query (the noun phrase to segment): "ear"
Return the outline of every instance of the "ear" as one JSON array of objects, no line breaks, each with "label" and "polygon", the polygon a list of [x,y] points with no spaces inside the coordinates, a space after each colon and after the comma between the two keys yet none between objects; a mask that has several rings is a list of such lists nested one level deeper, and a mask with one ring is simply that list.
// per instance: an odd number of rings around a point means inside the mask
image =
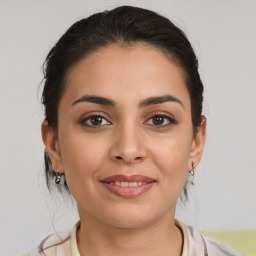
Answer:
[{"label": "ear", "polygon": [[42,139],[46,148],[52,164],[53,169],[56,170],[58,169],[61,172],[59,173],[63,173],[63,167],[60,149],[58,139],[55,133],[52,128],[48,125],[48,121],[46,120],[45,119],[42,123],[41,128]]},{"label": "ear", "polygon": [[199,128],[197,133],[193,139],[191,147],[190,156],[190,158],[188,170],[190,171],[192,166],[192,161],[194,162],[196,166],[198,165],[201,159],[203,152],[204,145],[206,137],[206,119],[207,118],[203,117]]}]

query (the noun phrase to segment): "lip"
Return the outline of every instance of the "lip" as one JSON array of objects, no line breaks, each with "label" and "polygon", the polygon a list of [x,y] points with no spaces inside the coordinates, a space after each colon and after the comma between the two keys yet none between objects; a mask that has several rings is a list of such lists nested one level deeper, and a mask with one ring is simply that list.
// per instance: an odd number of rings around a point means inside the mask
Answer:
[{"label": "lip", "polygon": [[113,182],[117,181],[130,182],[151,182],[155,181],[155,180],[149,177],[142,175],[133,175],[129,176],[121,175],[116,175],[108,177],[101,181],[104,182]]},{"label": "lip", "polygon": [[[155,180],[149,177],[141,175],[134,175],[130,176],[120,175],[116,175],[108,177],[100,182],[111,192],[121,197],[126,198],[132,198],[137,197],[143,194],[151,189],[152,187],[156,182]],[[124,182],[142,182],[147,183],[134,187],[123,187],[113,184],[112,183],[117,181]]]}]

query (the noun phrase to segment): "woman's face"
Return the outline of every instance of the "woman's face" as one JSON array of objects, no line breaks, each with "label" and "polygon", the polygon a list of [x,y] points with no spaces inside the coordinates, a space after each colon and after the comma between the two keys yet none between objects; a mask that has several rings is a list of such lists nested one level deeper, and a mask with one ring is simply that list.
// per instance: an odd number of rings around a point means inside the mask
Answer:
[{"label": "woman's face", "polygon": [[102,222],[121,227],[136,227],[160,219],[164,216],[174,216],[176,200],[184,186],[188,173],[192,168],[192,161],[198,163],[201,157],[204,139],[205,124],[200,128],[196,137],[193,136],[192,127],[190,98],[185,85],[181,69],[158,49],[144,46],[126,47],[113,45],[97,50],[72,67],[67,77],[67,83],[58,107],[58,126],[57,137],[48,129],[46,120],[43,124],[43,137],[54,168],[64,172],[69,189],[77,202],[80,215],[89,216]]}]

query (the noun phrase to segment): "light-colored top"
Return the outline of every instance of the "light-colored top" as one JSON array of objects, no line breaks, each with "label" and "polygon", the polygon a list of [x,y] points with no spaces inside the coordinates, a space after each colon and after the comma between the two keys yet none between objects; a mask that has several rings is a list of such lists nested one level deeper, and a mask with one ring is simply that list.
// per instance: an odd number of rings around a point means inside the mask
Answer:
[{"label": "light-colored top", "polygon": [[[243,254],[239,253],[227,246],[222,244],[215,240],[207,237],[203,235],[194,227],[188,226],[177,220],[175,220],[176,225],[179,226],[182,231],[183,235],[183,247],[182,256],[243,256]],[[38,247],[29,253],[21,255],[24,256],[44,256],[42,255],[51,256],[81,256],[78,250],[76,233],[77,235],[77,230],[81,222],[77,222],[70,234],[57,234],[47,237],[41,244],[43,243],[44,252],[40,252]]]}]

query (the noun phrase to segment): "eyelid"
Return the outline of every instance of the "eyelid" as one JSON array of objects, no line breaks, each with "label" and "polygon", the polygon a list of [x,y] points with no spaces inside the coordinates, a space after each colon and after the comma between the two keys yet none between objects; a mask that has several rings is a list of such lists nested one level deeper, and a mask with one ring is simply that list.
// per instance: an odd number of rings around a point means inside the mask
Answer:
[{"label": "eyelid", "polygon": [[154,111],[152,112],[148,114],[147,114],[145,118],[150,118],[156,115],[157,115],[167,116],[175,120],[175,118],[169,113],[165,111]]},{"label": "eyelid", "polygon": [[158,128],[165,127],[171,125],[178,124],[177,120],[169,113],[164,111],[155,111],[153,112],[152,112],[145,117],[147,118],[146,122],[148,122],[152,117],[157,116],[162,116],[168,119],[170,123],[166,125],[162,125],[156,126],[158,125],[151,125],[156,127]]},{"label": "eyelid", "polygon": [[87,113],[82,115],[81,118],[84,118],[92,116],[101,116],[108,120],[111,119],[112,119],[108,114],[102,111],[92,111]]},{"label": "eyelid", "polygon": [[87,113],[83,115],[82,116],[79,120],[79,122],[80,124],[88,127],[99,128],[103,126],[106,126],[104,125],[95,126],[91,125],[86,125],[85,122],[87,120],[94,116],[100,116],[106,120],[109,124],[112,124],[112,121],[108,120],[111,119],[105,112],[92,111],[92,112]]}]

